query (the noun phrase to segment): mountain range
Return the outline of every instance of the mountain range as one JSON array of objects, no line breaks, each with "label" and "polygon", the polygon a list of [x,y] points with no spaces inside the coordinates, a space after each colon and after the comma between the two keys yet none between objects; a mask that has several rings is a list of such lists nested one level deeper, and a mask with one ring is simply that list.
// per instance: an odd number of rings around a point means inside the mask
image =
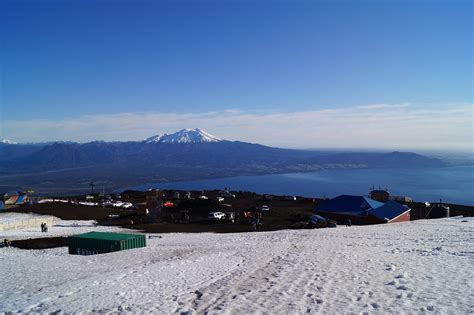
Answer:
[{"label": "mountain range", "polygon": [[338,152],[283,149],[237,141],[223,140],[197,128],[195,129],[184,129],[172,134],[157,135],[141,141],[111,142],[97,141],[85,143],[68,142],[19,144],[7,140],[0,142],[0,190],[21,189],[34,189],[45,193],[74,192],[82,192],[88,189],[90,182],[94,182],[101,187],[111,189],[147,183],[225,177],[233,176],[315,171],[323,169],[436,167],[444,165],[443,161],[410,152],[375,153],[371,152]]}]

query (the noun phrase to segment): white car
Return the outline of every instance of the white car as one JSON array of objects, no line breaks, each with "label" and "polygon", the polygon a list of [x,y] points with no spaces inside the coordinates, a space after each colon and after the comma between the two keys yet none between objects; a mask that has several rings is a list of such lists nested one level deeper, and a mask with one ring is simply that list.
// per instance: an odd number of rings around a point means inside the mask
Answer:
[{"label": "white car", "polygon": [[232,198],[236,198],[236,195],[231,193],[224,193],[226,194],[221,194],[221,197]]},{"label": "white car", "polygon": [[219,212],[219,211],[217,212],[213,212],[209,213],[208,218],[208,219],[216,221],[223,220],[225,219],[225,214],[223,212]]},{"label": "white car", "polygon": [[261,211],[270,211],[270,207],[266,205],[262,205],[261,207]]},{"label": "white car", "polygon": [[223,202],[225,199],[222,197],[217,197],[217,201],[219,202]]},{"label": "white car", "polygon": [[121,207],[125,209],[129,209],[133,208],[133,204],[129,202],[124,202]]},{"label": "white car", "polygon": [[101,204],[105,207],[113,207],[114,205],[112,201],[106,201]]},{"label": "white car", "polygon": [[198,197],[199,199],[204,200],[208,200],[208,197],[204,195],[202,195]]}]

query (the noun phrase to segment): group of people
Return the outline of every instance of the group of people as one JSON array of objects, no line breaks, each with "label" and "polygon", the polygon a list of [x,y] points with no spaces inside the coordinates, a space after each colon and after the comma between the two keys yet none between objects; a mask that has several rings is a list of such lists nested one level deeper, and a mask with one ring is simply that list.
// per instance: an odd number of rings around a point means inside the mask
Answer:
[{"label": "group of people", "polygon": [[41,223],[41,232],[48,232],[48,228],[47,223]]}]

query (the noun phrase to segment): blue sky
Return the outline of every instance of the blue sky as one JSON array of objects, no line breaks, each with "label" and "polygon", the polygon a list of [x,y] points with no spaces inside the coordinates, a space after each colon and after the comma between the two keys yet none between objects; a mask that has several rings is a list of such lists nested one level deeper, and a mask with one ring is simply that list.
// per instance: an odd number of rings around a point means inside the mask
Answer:
[{"label": "blue sky", "polygon": [[[272,129],[264,125],[274,122],[270,117],[281,115],[322,119],[321,113],[334,110],[335,116],[326,119],[340,122],[341,128],[352,126],[345,134],[344,146],[370,147],[363,135],[377,133],[393,138],[392,148],[412,147],[406,140],[421,131],[426,138],[434,135],[441,138],[430,147],[452,146],[452,141],[464,139],[453,148],[472,149],[473,59],[473,6],[471,1],[211,1],[0,1],[1,122],[0,136],[18,141],[38,141],[68,139],[80,141],[126,139],[140,139],[155,133],[168,132],[183,128],[201,127],[219,136],[280,146],[315,147],[326,145],[319,137],[310,138],[309,133],[322,133],[337,144],[341,142],[330,129],[292,128],[291,124]],[[427,119],[416,118],[420,128],[397,138],[393,117],[402,124],[404,115],[416,115],[422,112]],[[351,120],[347,113],[374,114],[368,108],[376,104],[378,121],[371,124]],[[440,115],[454,121],[455,127],[441,132],[435,128]],[[291,140],[298,136],[295,129],[306,136],[299,143]],[[123,126],[104,128],[104,118],[113,126]],[[82,122],[72,131],[67,125]],[[231,123],[246,120],[245,127]],[[212,117],[207,120],[192,120],[196,117]],[[346,113],[347,121],[341,118],[341,112]],[[454,111],[457,116],[445,116]]]}]

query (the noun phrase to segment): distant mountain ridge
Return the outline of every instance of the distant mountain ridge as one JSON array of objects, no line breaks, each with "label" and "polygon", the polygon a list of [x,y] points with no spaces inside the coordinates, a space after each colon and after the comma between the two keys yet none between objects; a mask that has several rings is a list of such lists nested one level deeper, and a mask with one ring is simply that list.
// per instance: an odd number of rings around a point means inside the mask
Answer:
[{"label": "distant mountain ridge", "polygon": [[8,139],[2,138],[1,140],[0,138],[0,143],[3,144],[17,144],[17,142],[12,141]]},{"label": "distant mountain ridge", "polygon": [[57,189],[72,190],[88,187],[90,181],[102,182],[105,187],[122,187],[150,182],[188,180],[234,176],[316,171],[324,169],[437,167],[445,164],[440,160],[409,152],[372,153],[362,152],[353,152],[337,153],[274,148],[261,145],[220,139],[200,129],[182,129],[174,134],[164,134],[148,138],[143,141],[115,142],[94,141],[86,143],[60,142],[48,144],[16,144],[0,143],[0,191],[24,187],[40,189]]}]

